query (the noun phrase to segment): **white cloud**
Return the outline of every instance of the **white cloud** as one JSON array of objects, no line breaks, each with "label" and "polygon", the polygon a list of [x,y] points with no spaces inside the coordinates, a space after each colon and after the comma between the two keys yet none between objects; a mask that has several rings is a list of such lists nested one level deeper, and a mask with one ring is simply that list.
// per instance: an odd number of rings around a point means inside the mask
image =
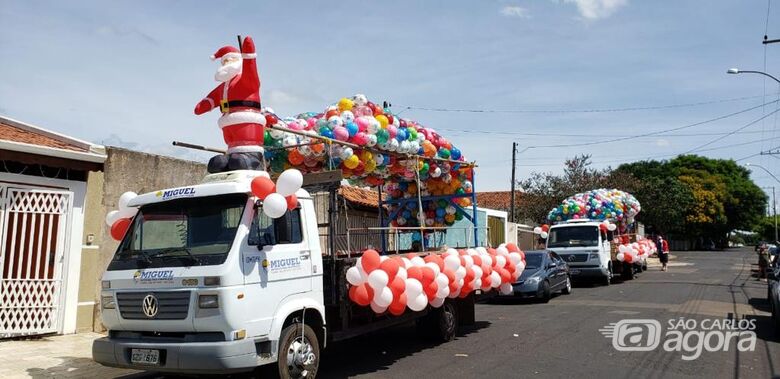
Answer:
[{"label": "white cloud", "polygon": [[670,146],[670,144],[668,140],[661,138],[656,140],[656,145],[660,147],[666,147]]},{"label": "white cloud", "polygon": [[619,8],[627,4],[627,0],[564,0],[564,3],[574,3],[576,4],[580,14],[583,18],[591,20],[599,19],[608,17],[612,14]]},{"label": "white cloud", "polygon": [[507,5],[501,9],[500,13],[505,16],[510,17],[526,18],[530,17],[527,12],[527,9],[522,7],[518,6]]}]

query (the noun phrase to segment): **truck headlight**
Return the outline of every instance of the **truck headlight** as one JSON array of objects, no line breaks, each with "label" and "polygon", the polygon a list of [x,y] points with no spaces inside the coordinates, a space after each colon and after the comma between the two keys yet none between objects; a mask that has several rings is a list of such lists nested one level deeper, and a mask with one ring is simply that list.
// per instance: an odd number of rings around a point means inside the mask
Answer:
[{"label": "truck headlight", "polygon": [[111,288],[110,283],[110,281],[106,280],[102,281],[101,282],[101,288],[105,290],[105,289],[109,289]]},{"label": "truck headlight", "polygon": [[113,296],[101,296],[101,304],[103,309],[114,309],[116,308],[116,304]]},{"label": "truck headlight", "polygon": [[219,295],[199,295],[198,302],[199,308],[217,308],[219,307],[218,296]]},{"label": "truck headlight", "polygon": [[599,258],[599,254],[597,253],[590,253],[589,258],[590,259],[597,259]]}]

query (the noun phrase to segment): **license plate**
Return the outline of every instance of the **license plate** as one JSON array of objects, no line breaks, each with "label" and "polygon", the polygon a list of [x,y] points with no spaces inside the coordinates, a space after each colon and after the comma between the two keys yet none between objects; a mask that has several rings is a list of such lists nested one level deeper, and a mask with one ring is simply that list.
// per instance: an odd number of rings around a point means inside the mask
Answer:
[{"label": "license plate", "polygon": [[159,365],[159,350],[155,349],[131,349],[131,363],[135,364],[154,365]]},{"label": "license plate", "polygon": [[573,275],[580,274],[581,272],[581,270],[577,269],[571,269],[570,268],[569,273]]}]

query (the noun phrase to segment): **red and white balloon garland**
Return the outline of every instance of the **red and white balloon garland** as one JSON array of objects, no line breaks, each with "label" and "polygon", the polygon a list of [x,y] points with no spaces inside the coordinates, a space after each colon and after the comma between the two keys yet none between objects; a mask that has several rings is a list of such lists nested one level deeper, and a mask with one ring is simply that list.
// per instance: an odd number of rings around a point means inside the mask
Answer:
[{"label": "red and white balloon garland", "polygon": [[423,257],[413,253],[402,256],[381,256],[376,250],[366,250],[353,267],[349,268],[346,273],[346,278],[350,285],[349,298],[355,303],[362,306],[369,306],[377,314],[387,311],[394,315],[402,315],[407,307],[413,311],[422,311],[429,304],[434,307],[440,307],[447,298],[466,297],[477,288],[486,291],[498,288],[502,294],[512,294],[512,285],[519,277],[525,267],[525,255],[514,243],[502,244],[497,249],[480,247],[463,250],[449,249],[441,254],[433,253]]},{"label": "red and white balloon garland", "polygon": [[130,226],[132,219],[138,212],[138,207],[129,207],[127,204],[138,195],[134,192],[129,191],[122,194],[118,200],[118,209],[107,213],[105,220],[110,229],[111,237],[115,240],[119,241],[123,238]]},{"label": "red and white balloon garland", "polygon": [[281,217],[287,210],[291,210],[297,208],[298,201],[295,193],[301,188],[303,181],[302,173],[296,169],[288,169],[281,173],[277,179],[276,183],[273,182],[267,172],[261,172],[261,175],[254,178],[251,183],[251,193],[263,201],[263,212],[269,217],[275,219]]},{"label": "red and white balloon garland", "polygon": [[632,263],[639,262],[647,259],[647,257],[657,251],[656,245],[651,240],[645,239],[639,239],[638,241],[631,243],[625,243],[618,246],[618,252],[616,255],[616,259],[622,262]]}]

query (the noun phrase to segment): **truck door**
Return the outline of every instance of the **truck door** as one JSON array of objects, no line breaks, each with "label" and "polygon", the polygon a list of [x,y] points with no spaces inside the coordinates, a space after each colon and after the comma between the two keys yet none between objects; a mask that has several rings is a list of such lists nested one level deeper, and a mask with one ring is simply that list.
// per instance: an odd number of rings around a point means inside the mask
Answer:
[{"label": "truck door", "polygon": [[262,208],[257,208],[250,230],[247,249],[243,253],[242,265],[246,283],[248,287],[247,304],[252,311],[251,329],[246,330],[254,335],[261,335],[269,332],[276,308],[282,304],[285,298],[295,294],[309,292],[312,288],[312,277],[311,252],[303,230],[301,209],[299,208],[286,212],[284,216],[276,219],[271,219],[263,213]]}]

